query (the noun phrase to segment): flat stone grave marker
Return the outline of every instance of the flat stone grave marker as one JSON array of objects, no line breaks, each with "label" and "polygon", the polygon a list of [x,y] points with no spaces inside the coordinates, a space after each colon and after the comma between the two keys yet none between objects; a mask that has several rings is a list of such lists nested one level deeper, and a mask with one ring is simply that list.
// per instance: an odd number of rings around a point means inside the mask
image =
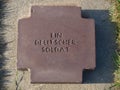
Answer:
[{"label": "flat stone grave marker", "polygon": [[86,19],[81,17],[81,12],[80,7],[70,6],[32,6],[31,11],[31,17],[21,19],[18,23],[18,56],[17,68],[22,70],[27,69],[29,68],[31,72],[31,82],[34,83],[39,83],[52,82],[50,83],[60,82],[67,83],[65,82],[74,83],[81,83],[82,81],[82,73],[84,69],[94,69],[96,65],[95,56],[95,27],[94,20],[92,19]]}]

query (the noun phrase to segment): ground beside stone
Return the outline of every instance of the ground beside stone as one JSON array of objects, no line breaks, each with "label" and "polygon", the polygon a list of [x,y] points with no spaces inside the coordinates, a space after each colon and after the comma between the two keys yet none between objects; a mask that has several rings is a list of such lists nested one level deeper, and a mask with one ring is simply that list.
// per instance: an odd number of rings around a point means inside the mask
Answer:
[{"label": "ground beside stone", "polygon": [[[8,50],[3,54],[9,59],[6,64],[4,68],[10,71],[11,75],[6,78],[6,79],[10,81],[8,82],[7,83],[8,90],[53,90],[109,90],[113,76],[111,75],[113,71],[111,60],[111,56],[112,56],[110,52],[113,52],[114,40],[110,40],[114,38],[113,31],[113,27],[108,18],[108,10],[110,7],[110,2],[106,0],[9,0],[9,1],[6,8],[8,11],[6,18],[4,19],[4,23],[10,26],[6,27],[7,30],[4,32],[6,33],[5,38],[7,42],[12,42],[7,44],[8,48]],[[16,64],[17,60],[17,40],[18,28],[17,30],[18,24],[18,20],[22,18],[29,17],[30,15],[30,7],[33,5],[40,5],[44,6],[48,5],[51,6],[77,6],[82,7],[83,13],[85,17],[88,17],[93,18],[98,21],[96,24],[96,29],[98,30],[96,34],[97,34],[97,50],[101,53],[98,53],[97,60],[99,60],[97,66],[98,66],[96,70],[98,70],[99,71],[92,75],[89,73],[90,75],[89,80],[87,74],[85,74],[86,77],[84,82],[89,83],[93,83],[91,84],[30,84],[30,70],[26,71],[18,71],[17,68]],[[103,64],[103,67],[100,66]],[[110,36],[111,34],[111,37],[107,37]],[[110,77],[109,78],[109,79],[106,78]],[[102,60],[107,60],[105,61]],[[93,78],[96,77],[95,79]],[[102,71],[101,69],[102,67]],[[87,81],[86,79],[87,77]]]}]

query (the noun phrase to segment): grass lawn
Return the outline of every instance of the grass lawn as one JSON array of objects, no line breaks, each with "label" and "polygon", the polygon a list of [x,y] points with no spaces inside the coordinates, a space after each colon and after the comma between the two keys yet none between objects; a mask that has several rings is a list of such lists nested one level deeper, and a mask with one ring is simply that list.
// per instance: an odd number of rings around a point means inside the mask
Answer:
[{"label": "grass lawn", "polygon": [[116,23],[116,46],[117,44],[116,52],[114,56],[115,68],[114,77],[115,75],[114,79],[115,83],[114,86],[116,87],[120,87],[120,0],[112,0],[113,5],[110,11],[111,15],[111,21]]}]

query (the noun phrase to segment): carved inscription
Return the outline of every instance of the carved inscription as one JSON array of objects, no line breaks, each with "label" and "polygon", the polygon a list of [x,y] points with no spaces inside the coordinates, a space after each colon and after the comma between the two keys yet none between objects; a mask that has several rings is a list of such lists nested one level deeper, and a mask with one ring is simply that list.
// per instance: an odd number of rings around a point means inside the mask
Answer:
[{"label": "carved inscription", "polygon": [[64,37],[63,33],[50,33],[50,39],[48,40],[42,40],[44,39],[40,40],[35,40],[34,43],[35,45],[39,45],[42,46],[41,49],[42,52],[50,53],[61,52],[69,52],[69,48],[70,50],[69,46],[72,45],[76,45],[76,41],[72,39],[64,39]]}]

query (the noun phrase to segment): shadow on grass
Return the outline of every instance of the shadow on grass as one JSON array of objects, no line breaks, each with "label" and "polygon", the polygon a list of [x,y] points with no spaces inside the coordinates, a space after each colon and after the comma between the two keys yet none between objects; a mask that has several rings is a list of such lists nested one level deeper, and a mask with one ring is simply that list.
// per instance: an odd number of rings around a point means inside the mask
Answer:
[{"label": "shadow on grass", "polygon": [[6,63],[7,58],[4,56],[4,52],[6,51],[7,47],[7,42],[5,42],[4,35],[5,35],[4,31],[6,26],[3,22],[4,17],[5,19],[5,14],[8,12],[5,11],[7,0],[0,0],[0,90],[5,90],[6,89],[5,85],[6,87],[5,83],[10,81],[6,80],[6,77],[10,75],[10,72],[8,70],[4,69],[4,67]]},{"label": "shadow on grass", "polygon": [[108,10],[83,10],[82,12],[82,16],[86,18],[93,18],[95,20],[96,32],[96,69],[94,71],[90,71],[86,70],[84,71],[83,80],[84,78],[83,82],[86,83],[112,83],[113,81],[114,76],[113,78],[114,67],[113,56],[115,49],[116,45],[115,44],[115,23],[111,23],[110,19],[109,12]]}]

